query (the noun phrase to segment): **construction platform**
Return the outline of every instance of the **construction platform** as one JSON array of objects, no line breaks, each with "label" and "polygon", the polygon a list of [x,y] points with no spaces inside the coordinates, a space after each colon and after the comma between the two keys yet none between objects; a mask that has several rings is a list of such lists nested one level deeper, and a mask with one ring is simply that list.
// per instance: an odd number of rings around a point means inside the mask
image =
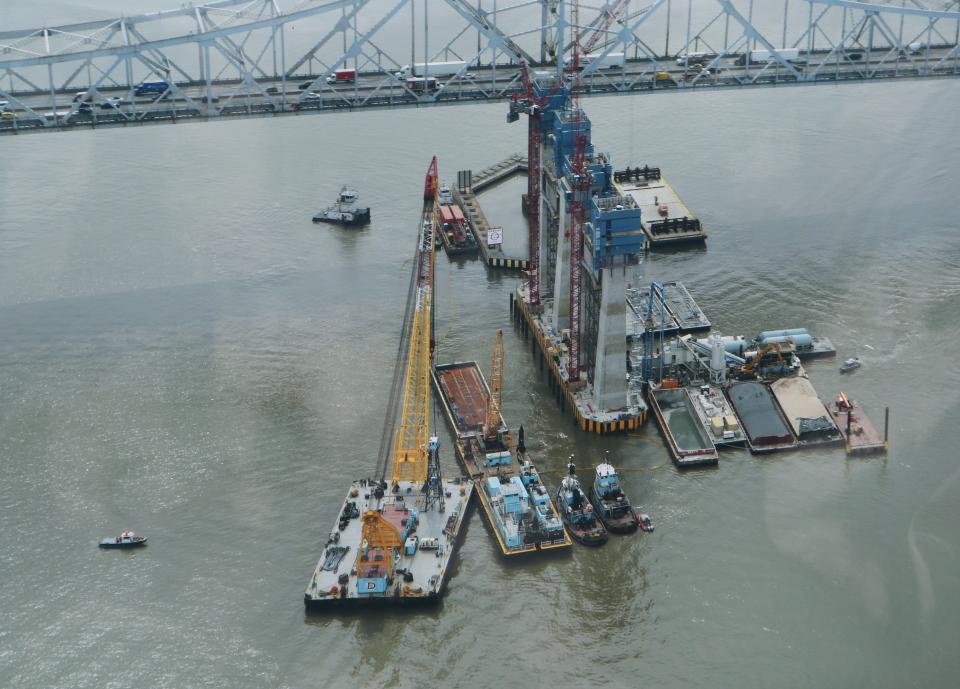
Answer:
[{"label": "construction platform", "polygon": [[[673,281],[662,283],[663,291],[663,330],[665,338],[679,334],[708,332],[713,326],[682,282]],[[650,285],[628,288],[626,297],[627,305],[627,329],[628,337],[643,333],[648,316]],[[659,333],[661,322],[659,303],[659,296],[655,295],[653,320],[655,330]]]},{"label": "construction platform", "polygon": [[665,178],[661,176],[658,168],[634,168],[635,174],[626,174],[628,170],[615,173],[618,180],[614,185],[619,193],[632,197],[641,210],[641,227],[646,235],[648,248],[653,249],[688,243],[701,243],[706,240],[707,234],[700,221],[688,208]]},{"label": "construction platform", "polygon": [[794,449],[797,445],[797,441],[787,421],[770,391],[769,386],[761,382],[748,381],[733,383],[727,389],[727,395],[739,418],[747,435],[750,450],[754,453],[764,453]]},{"label": "construction platform", "polygon": [[889,409],[885,410],[884,432],[882,436],[867,416],[858,402],[849,399],[846,394],[841,392],[835,401],[828,405],[827,410],[843,435],[847,454],[862,454],[886,452],[888,448],[887,432],[889,416]]},{"label": "construction platform", "polygon": [[808,378],[800,376],[781,378],[772,382],[769,387],[779,406],[785,415],[800,446],[823,445],[838,445],[843,443],[843,437],[821,401]]},{"label": "construction platform", "polygon": [[[361,480],[352,484],[338,514],[338,523],[330,535],[304,595],[305,607],[310,611],[352,606],[434,603],[439,600],[449,577],[473,492],[471,481],[442,479],[443,509],[436,505],[427,508],[424,503],[423,485],[402,481],[397,483],[395,492],[384,482]],[[396,550],[397,556],[391,563],[387,554],[383,553],[379,572],[358,571],[358,561],[362,547],[362,515],[375,511],[393,525],[401,536],[403,547]]]},{"label": "construction platform", "polygon": [[572,541],[557,512],[555,504],[544,485],[529,453],[501,417],[494,448],[483,437],[489,391],[489,387],[477,363],[470,361],[435,366],[433,370],[433,385],[442,405],[447,422],[456,439],[456,455],[459,463],[474,485],[487,524],[503,555],[507,557],[568,550],[572,547]]},{"label": "construction platform", "polygon": [[[510,297],[510,306],[514,321],[524,334],[533,334],[533,350],[542,372],[545,366],[548,371],[548,381],[562,409],[569,409],[581,431],[600,434],[637,430],[647,418],[647,408],[639,391],[639,385],[629,384],[629,400],[625,398],[625,407],[617,410],[600,410],[595,407],[589,384],[576,391],[568,382],[566,372],[567,347],[560,336],[540,314],[534,312],[529,303],[527,284],[522,284]],[[550,301],[544,300],[545,305]]]},{"label": "construction platform", "polygon": [[667,443],[674,461],[680,468],[717,465],[719,457],[712,439],[700,419],[686,390],[681,387],[650,389],[648,395],[655,417]]},{"label": "construction platform", "polygon": [[[471,170],[463,170],[458,172],[457,184],[453,185],[453,194],[456,201],[463,210],[485,264],[491,267],[526,270],[529,264],[528,256],[509,255],[503,251],[501,243],[489,244],[490,224],[481,207],[478,197],[479,193],[518,174],[527,174],[527,159],[519,154],[514,154],[506,159],[476,173]],[[526,227],[522,233],[526,234]]]}]

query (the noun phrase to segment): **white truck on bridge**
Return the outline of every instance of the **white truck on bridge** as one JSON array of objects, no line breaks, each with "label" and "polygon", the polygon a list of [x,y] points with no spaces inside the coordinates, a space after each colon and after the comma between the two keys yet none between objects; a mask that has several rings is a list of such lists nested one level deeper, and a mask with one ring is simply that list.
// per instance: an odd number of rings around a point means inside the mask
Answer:
[{"label": "white truck on bridge", "polygon": [[457,73],[468,64],[464,61],[449,61],[445,62],[431,62],[427,63],[419,62],[412,65],[403,65],[395,75],[398,79],[408,79],[412,77],[443,77],[453,75]]},{"label": "white truck on bridge", "polygon": [[[776,57],[773,51],[763,49],[750,51],[749,56],[749,62],[752,64],[767,64],[775,61]],[[800,62],[800,53],[799,49],[793,48],[781,48],[776,50],[776,54],[781,58],[789,62]],[[748,54],[744,54],[739,57],[735,63],[740,66],[747,64]]]}]

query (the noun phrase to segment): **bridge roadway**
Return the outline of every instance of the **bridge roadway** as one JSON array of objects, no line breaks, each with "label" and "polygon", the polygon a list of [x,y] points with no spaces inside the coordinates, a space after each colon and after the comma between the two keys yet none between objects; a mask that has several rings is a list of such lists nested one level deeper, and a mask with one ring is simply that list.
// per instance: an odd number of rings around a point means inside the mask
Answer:
[{"label": "bridge roadway", "polygon": [[[321,75],[311,74],[282,78],[258,80],[258,93],[238,92],[243,86],[235,81],[214,82],[209,98],[206,83],[177,82],[177,95],[135,97],[127,87],[102,87],[86,112],[74,98],[78,91],[55,92],[55,109],[51,108],[51,93],[17,94],[7,113],[0,118],[0,134],[139,124],[149,122],[174,122],[229,117],[270,116],[308,112],[334,112],[370,108],[407,107],[507,99],[520,89],[519,69],[515,64],[476,68],[459,79],[443,83],[448,77],[437,78],[442,87],[430,94],[412,94],[400,80],[381,72],[359,75],[355,83],[326,85]],[[960,72],[960,57],[953,45],[939,45],[914,55],[898,54],[890,47],[875,46],[872,52],[834,54],[825,62],[826,51],[813,51],[808,65],[796,65],[800,79],[780,64],[737,66],[737,55],[716,58],[710,74],[697,74],[673,57],[633,60],[585,75],[581,95],[632,93],[779,85],[816,84],[902,78],[956,77]],[[109,104],[106,98],[120,98],[120,103]]]}]

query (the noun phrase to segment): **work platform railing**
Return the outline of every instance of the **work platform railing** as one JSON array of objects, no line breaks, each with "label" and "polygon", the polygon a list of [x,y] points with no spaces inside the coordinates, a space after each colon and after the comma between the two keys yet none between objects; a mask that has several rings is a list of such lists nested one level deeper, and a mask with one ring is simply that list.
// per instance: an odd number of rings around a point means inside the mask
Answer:
[{"label": "work platform railing", "polygon": [[149,14],[53,27],[0,31],[0,132],[242,116],[499,100],[521,90],[518,64],[524,60],[537,69],[562,73],[570,54],[574,30],[595,48],[585,59],[582,82],[584,95],[791,84],[841,83],[874,79],[947,77],[960,74],[960,0],[633,0],[580,8],[581,26],[571,27],[567,0],[221,0]]}]

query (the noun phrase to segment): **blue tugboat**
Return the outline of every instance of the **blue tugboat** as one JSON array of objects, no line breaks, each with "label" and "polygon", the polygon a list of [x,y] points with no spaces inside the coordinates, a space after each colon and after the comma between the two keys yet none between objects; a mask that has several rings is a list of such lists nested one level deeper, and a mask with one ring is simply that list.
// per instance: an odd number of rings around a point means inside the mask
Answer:
[{"label": "blue tugboat", "polygon": [[127,549],[145,546],[147,541],[147,537],[138,536],[132,531],[128,530],[124,530],[120,536],[101,539],[98,545],[102,548],[117,549]]},{"label": "blue tugboat", "polygon": [[595,513],[602,523],[610,532],[622,534],[635,532],[640,524],[640,520],[622,489],[614,467],[607,463],[601,463],[596,469],[595,481],[589,492],[590,501],[594,507]]},{"label": "blue tugboat", "polygon": [[583,491],[575,473],[575,465],[571,458],[568,467],[568,474],[562,481],[558,491],[556,503],[562,519],[573,538],[583,545],[597,546],[605,543],[608,537],[607,531],[602,522],[597,519],[593,508]]}]

